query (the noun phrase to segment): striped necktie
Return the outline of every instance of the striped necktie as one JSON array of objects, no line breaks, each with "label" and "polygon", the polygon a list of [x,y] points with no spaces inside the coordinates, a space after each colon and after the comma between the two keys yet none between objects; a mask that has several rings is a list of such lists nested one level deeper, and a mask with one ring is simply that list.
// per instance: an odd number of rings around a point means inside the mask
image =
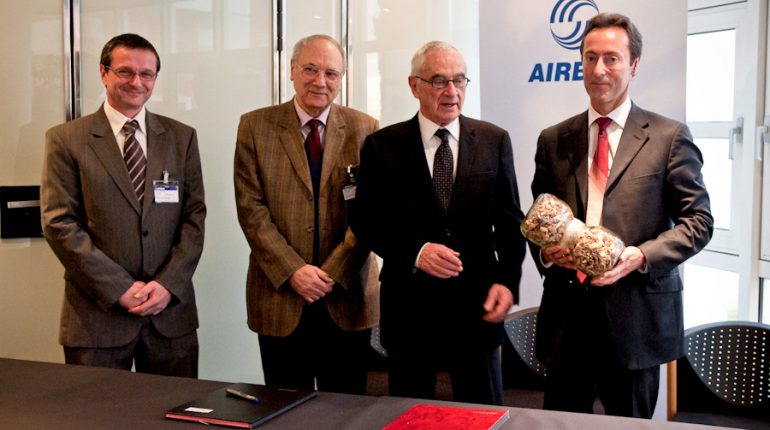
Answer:
[{"label": "striped necktie", "polygon": [[125,138],[124,151],[123,157],[127,167],[128,173],[138,200],[141,206],[143,198],[145,179],[146,159],[139,143],[136,138],[135,134],[138,127],[138,123],[135,119],[126,122],[122,129]]}]

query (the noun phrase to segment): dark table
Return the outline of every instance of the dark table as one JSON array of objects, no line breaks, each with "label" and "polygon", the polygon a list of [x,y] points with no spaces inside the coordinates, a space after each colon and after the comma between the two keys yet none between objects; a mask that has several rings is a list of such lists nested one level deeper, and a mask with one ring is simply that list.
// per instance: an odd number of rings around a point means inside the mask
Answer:
[{"label": "dark table", "polygon": [[[163,419],[165,411],[227,385],[221,382],[141,374],[119,370],[17,360],[0,358],[0,429],[75,429],[79,430],[100,429],[169,429],[173,430],[202,429],[202,424]],[[380,429],[415,404],[422,403],[456,406],[479,407],[479,405],[390,397],[357,396],[320,392],[318,397],[259,427],[260,430],[289,429],[336,430],[355,430]],[[510,418],[501,429],[548,429],[601,430],[605,429],[694,430],[715,430],[720,428],[678,423],[528,409],[498,407],[510,410]]]}]

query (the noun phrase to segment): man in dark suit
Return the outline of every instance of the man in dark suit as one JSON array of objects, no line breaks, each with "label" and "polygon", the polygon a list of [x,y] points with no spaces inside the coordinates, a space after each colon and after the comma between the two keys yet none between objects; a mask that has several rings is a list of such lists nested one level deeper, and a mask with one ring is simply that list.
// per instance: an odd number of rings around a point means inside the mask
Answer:
[{"label": "man in dark suit", "polygon": [[590,109],[543,131],[539,137],[532,190],[534,197],[547,192],[567,201],[576,217],[591,225],[601,224],[619,236],[627,245],[615,267],[593,280],[576,271],[569,249],[558,246],[531,249],[545,279],[537,327],[537,355],[546,365],[545,408],[590,413],[598,395],[607,414],[650,418],[654,411],[659,386],[660,364],[683,356],[682,284],[677,266],[706,246],[714,230],[708,195],[701,176],[702,157],[686,125],[645,110],[632,103],[627,92],[639,65],[642,45],[640,33],[625,15],[600,14],[589,21],[581,48],[583,61],[584,84],[590,98]]},{"label": "man in dark suit", "polygon": [[62,310],[60,338],[67,363],[129,369],[134,365],[139,372],[191,377],[197,377],[198,351],[197,333],[198,321],[192,279],[203,247],[205,210],[203,183],[195,130],[172,119],[148,112],[144,106],[151,95],[160,67],[159,55],[149,41],[135,34],[123,34],[112,39],[103,48],[100,63],[101,78],[108,98],[98,112],[49,129],[46,135],[45,158],[41,184],[41,210],[44,235],[65,269],[65,296]]},{"label": "man in dark suit", "polygon": [[248,327],[257,333],[266,384],[290,388],[317,388],[327,391],[365,394],[367,379],[366,355],[369,350],[370,329],[380,317],[376,263],[370,251],[360,245],[348,227],[347,205],[355,198],[354,188],[361,146],[365,137],[378,128],[378,122],[368,115],[333,103],[339,92],[345,72],[344,54],[338,42],[326,35],[313,35],[302,39],[295,46],[291,60],[291,75],[296,94],[292,101],[243,114],[238,128],[234,173],[236,203],[240,225],[251,248],[247,285]]},{"label": "man in dark suit", "polygon": [[410,120],[387,127],[368,137],[363,148],[352,227],[358,238],[383,258],[381,297],[381,340],[388,353],[390,395],[426,398],[434,398],[437,369],[446,368],[450,374],[454,399],[458,401],[501,404],[499,349],[502,338],[502,322],[517,294],[525,243],[519,231],[521,215],[510,139],[507,132],[491,124],[461,116],[467,80],[465,62],[460,52],[444,42],[430,42],[419,49],[413,58],[409,86],[420,104],[419,113]]}]

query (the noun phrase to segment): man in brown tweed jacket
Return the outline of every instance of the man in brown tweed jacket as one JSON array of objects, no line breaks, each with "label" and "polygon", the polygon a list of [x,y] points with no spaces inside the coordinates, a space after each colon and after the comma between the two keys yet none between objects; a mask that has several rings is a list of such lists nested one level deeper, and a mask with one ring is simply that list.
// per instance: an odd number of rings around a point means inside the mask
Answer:
[{"label": "man in brown tweed jacket", "polygon": [[296,94],[292,101],[246,113],[241,117],[236,143],[234,178],[238,218],[251,250],[247,280],[248,326],[258,334],[266,384],[292,388],[313,388],[316,381],[320,390],[364,394],[366,387],[365,355],[369,346],[369,329],[379,321],[379,311],[376,263],[368,250],[361,247],[348,227],[347,207],[354,197],[360,147],[365,137],[378,128],[378,122],[368,115],[333,103],[339,92],[345,70],[344,56],[340,45],[327,35],[305,37],[296,44],[291,59],[291,76]]}]

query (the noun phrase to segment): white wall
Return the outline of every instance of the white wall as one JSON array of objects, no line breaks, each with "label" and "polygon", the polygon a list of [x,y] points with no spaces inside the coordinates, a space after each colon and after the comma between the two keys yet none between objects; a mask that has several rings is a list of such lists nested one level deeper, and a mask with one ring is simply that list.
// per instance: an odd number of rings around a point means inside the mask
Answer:
[{"label": "white wall", "polygon": [[[60,0],[31,0],[22,3],[4,2],[0,7],[0,26],[4,35],[0,39],[0,50],[3,54],[4,64],[0,71],[0,79],[5,83],[3,93],[4,102],[0,104],[0,186],[37,185],[40,181],[44,135],[46,129],[62,121],[64,117],[62,37],[62,9]],[[0,239],[0,357],[19,358],[46,361],[63,361],[63,355],[58,344],[58,320],[63,292],[63,270],[43,238],[30,239]]]}]

